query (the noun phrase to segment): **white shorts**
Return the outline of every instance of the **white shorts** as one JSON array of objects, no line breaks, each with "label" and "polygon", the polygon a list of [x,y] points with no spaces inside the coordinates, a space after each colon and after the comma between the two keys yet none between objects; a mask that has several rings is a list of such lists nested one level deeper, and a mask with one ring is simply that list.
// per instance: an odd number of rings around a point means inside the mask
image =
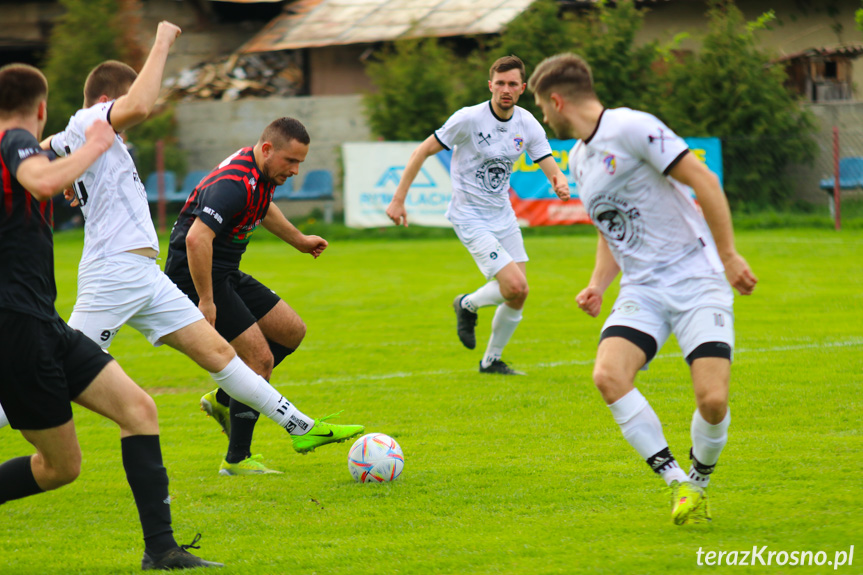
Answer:
[{"label": "white shorts", "polygon": [[603,331],[612,326],[624,326],[646,333],[655,339],[658,351],[666,341],[671,333],[675,334],[684,356],[689,356],[701,343],[720,342],[728,345],[733,355],[734,339],[733,293],[723,274],[706,278],[689,278],[671,286],[622,285],[613,308],[603,327]]},{"label": "white shorts", "polygon": [[161,345],[160,338],[204,318],[196,306],[162,271],[154,259],[130,253],[122,253],[106,258],[95,260],[79,269],[77,299],[68,324],[73,328],[79,330],[104,349],[108,348],[121,327],[127,323],[145,336],[153,346]]},{"label": "white shorts", "polygon": [[488,281],[493,279],[499,271],[511,262],[528,262],[521,231],[514,217],[511,221],[497,222],[498,226],[490,225],[486,222],[480,221],[467,224],[453,224],[453,229],[458,237],[473,257],[478,267]]}]

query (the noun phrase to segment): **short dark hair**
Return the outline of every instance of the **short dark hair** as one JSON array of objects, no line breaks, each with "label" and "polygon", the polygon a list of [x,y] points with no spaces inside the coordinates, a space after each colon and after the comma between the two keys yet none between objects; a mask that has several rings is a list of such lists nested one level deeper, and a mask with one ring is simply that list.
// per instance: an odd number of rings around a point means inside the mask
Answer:
[{"label": "short dark hair", "polygon": [[489,70],[489,80],[491,80],[495,72],[503,73],[515,69],[519,70],[521,74],[522,82],[525,82],[526,73],[523,61],[515,55],[509,55],[497,59],[492,65]]},{"label": "short dark hair", "polygon": [[581,57],[572,53],[563,53],[544,59],[535,69],[528,82],[528,89],[544,99],[552,92],[559,92],[562,96],[574,99],[591,98],[596,98],[591,69],[588,63]]},{"label": "short dark hair", "polygon": [[6,118],[14,116],[35,113],[41,100],[47,100],[48,88],[47,80],[40,70],[27,64],[15,63],[0,67],[0,117]]},{"label": "short dark hair", "polygon": [[90,106],[97,102],[100,97],[104,95],[113,100],[125,94],[129,87],[137,77],[137,73],[130,65],[114,60],[108,60],[96,66],[89,74],[86,80],[84,89],[85,105]]},{"label": "short dark hair", "polygon": [[305,145],[309,145],[310,141],[310,137],[304,125],[299,121],[293,118],[287,117],[282,117],[270,123],[263,132],[258,143],[270,142],[277,148],[281,148],[291,140],[295,140]]}]

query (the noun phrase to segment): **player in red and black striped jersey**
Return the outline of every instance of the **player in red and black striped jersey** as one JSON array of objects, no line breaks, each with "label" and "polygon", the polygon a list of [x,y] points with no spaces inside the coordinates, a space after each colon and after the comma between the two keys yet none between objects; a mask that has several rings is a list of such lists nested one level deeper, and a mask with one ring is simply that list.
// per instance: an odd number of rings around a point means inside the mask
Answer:
[{"label": "player in red and black striped jersey", "polygon": [[[297,173],[308,152],[310,139],[305,127],[296,119],[280,118],[267,126],[257,144],[240,150],[226,159],[192,190],[173,228],[165,272],[198,306],[204,316],[234,348],[242,359],[262,377],[269,379],[274,367],[299,346],[305,335],[305,325],[297,313],[274,292],[238,268],[251,236],[260,225],[299,251],[317,258],[328,245],[322,237],[302,233],[288,221],[272,200],[275,187]],[[258,412],[218,389],[202,397],[202,408],[217,419],[229,437],[228,453],[219,473],[230,475],[244,472],[243,465],[251,465],[251,443]],[[362,432],[362,426],[325,424],[322,417],[306,434],[292,436],[295,450],[304,452],[330,441],[342,441]]]},{"label": "player in red and black striped jersey", "polygon": [[125,374],[115,360],[79,331],[73,330],[60,318],[53,304],[56,297],[53,263],[53,244],[50,199],[79,176],[113,144],[116,135],[108,122],[96,121],[86,131],[84,144],[66,157],[52,161],[53,153],[42,151],[37,140],[44,128],[47,115],[47,81],[36,68],[15,63],[0,69],[0,228],[0,400],[9,422],[37,449],[36,455],[19,457],[0,464],[0,504],[60,487],[73,481],[80,474],[81,454],[72,417],[71,400],[108,418],[120,425],[123,463],[139,512],[147,553],[183,554],[189,558],[184,566],[216,566],[191,555],[178,546],[172,533],[167,474],[162,462],[156,406],[153,400]]}]

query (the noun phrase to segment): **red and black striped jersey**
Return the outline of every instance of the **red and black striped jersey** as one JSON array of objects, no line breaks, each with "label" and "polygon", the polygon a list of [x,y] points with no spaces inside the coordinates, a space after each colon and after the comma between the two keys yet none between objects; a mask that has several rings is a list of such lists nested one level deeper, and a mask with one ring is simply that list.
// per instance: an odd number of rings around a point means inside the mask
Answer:
[{"label": "red and black striped jersey", "polygon": [[255,161],[252,146],[240,150],[226,159],[214,170],[199,182],[185,203],[172,230],[166,267],[166,274],[189,275],[186,248],[186,236],[195,219],[199,219],[216,233],[213,243],[213,274],[237,270],[250,238],[267,213],[275,188],[275,183],[264,179]]},{"label": "red and black striped jersey", "polygon": [[11,129],[0,133],[0,183],[2,187],[2,200],[0,204],[0,308],[11,310],[50,320],[59,318],[54,305],[57,293],[54,274],[53,241],[53,205],[51,201],[39,202],[17,180],[16,175],[20,164],[35,154],[54,155],[41,149],[37,140],[31,133],[23,129]]}]

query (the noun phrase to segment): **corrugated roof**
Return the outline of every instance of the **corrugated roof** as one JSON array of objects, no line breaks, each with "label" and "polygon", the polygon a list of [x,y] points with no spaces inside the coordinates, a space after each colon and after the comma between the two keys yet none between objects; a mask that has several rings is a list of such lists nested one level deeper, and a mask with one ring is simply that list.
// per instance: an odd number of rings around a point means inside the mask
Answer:
[{"label": "corrugated roof", "polygon": [[863,45],[859,44],[850,44],[846,45],[827,47],[821,47],[811,48],[776,58],[773,62],[781,62],[804,58],[809,58],[821,56],[843,56],[855,58],[863,53]]},{"label": "corrugated roof", "polygon": [[532,4],[533,0],[299,0],[286,8],[286,12],[273,20],[258,34],[239,50],[245,53],[386,41],[414,37],[439,37],[496,33]]}]

